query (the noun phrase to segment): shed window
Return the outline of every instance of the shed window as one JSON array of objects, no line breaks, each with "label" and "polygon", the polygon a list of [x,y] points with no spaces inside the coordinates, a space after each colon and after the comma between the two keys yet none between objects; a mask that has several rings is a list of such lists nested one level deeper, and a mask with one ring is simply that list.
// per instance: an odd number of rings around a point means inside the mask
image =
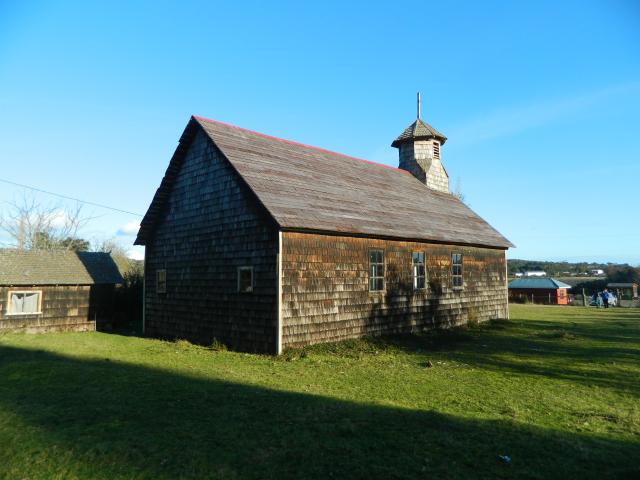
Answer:
[{"label": "shed window", "polygon": [[452,284],[454,288],[463,288],[463,255],[460,253],[452,253]]},{"label": "shed window", "polygon": [[380,291],[384,290],[384,272],[385,268],[384,263],[384,250],[370,250],[369,255],[369,291]]},{"label": "shed window", "polygon": [[41,291],[10,291],[7,311],[9,315],[37,314],[41,312]]},{"label": "shed window", "polygon": [[438,142],[433,142],[433,147],[434,157],[438,159],[440,158],[440,143]]},{"label": "shed window", "polygon": [[156,292],[159,294],[165,294],[167,290],[166,270],[164,269],[160,269],[156,271]]},{"label": "shed window", "polygon": [[253,267],[249,266],[238,267],[238,292],[243,293],[249,293],[253,292]]},{"label": "shed window", "polygon": [[424,289],[426,284],[425,256],[424,252],[413,252],[412,255],[413,282],[413,288],[416,290]]}]

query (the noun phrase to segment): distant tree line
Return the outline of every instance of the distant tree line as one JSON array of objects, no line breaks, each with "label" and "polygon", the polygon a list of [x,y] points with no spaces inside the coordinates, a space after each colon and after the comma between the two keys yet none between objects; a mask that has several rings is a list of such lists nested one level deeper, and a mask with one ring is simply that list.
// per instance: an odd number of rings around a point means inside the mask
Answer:
[{"label": "distant tree line", "polygon": [[611,265],[605,269],[606,277],[602,279],[592,280],[578,283],[573,288],[574,293],[580,293],[583,289],[590,294],[601,291],[605,288],[608,283],[636,283],[640,284],[640,268],[633,267],[627,264],[623,264],[619,265]]},{"label": "distant tree line", "polygon": [[108,252],[113,256],[126,258],[126,251],[112,239],[102,240],[92,242],[80,237],[80,230],[94,218],[85,215],[80,204],[72,208],[56,204],[47,204],[39,202],[34,198],[25,195],[16,201],[8,203],[8,207],[3,209],[0,213],[0,230],[9,241],[7,245],[11,248],[23,250],[62,250]]},{"label": "distant tree line", "polygon": [[523,273],[527,271],[545,271],[548,276],[567,276],[582,275],[596,269],[600,269],[606,272],[611,268],[626,267],[630,266],[627,264],[604,263],[592,262],[578,262],[574,263],[565,261],[561,262],[524,260],[518,259],[508,259],[508,271],[511,276],[517,273]]},{"label": "distant tree line", "polygon": [[580,275],[595,269],[602,269],[605,273],[604,277],[596,279],[589,279],[574,285],[572,289],[573,293],[581,293],[582,289],[591,294],[603,290],[608,283],[640,283],[640,267],[634,267],[628,264],[602,263],[593,262],[589,263],[585,262],[574,263],[566,262],[553,262],[535,261],[514,259],[508,261],[508,270],[510,275],[520,272],[539,270],[545,271],[548,276],[560,277],[568,275]]}]

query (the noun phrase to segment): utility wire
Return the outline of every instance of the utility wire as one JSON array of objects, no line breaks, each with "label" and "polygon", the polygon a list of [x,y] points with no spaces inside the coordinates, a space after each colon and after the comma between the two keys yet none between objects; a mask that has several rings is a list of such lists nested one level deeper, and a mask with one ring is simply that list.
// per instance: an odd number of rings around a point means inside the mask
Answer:
[{"label": "utility wire", "polygon": [[143,217],[144,215],[120,209],[97,203],[83,200],[76,198],[52,192],[44,190],[34,187],[22,184],[4,179],[0,178],[0,182],[28,189],[42,193],[73,201],[106,209],[136,216]]}]

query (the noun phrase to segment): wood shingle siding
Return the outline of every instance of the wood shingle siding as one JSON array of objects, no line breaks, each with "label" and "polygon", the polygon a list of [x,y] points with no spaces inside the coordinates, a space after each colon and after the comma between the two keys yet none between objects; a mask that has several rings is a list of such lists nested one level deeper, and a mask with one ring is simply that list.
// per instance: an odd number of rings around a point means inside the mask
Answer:
[{"label": "wood shingle siding", "polygon": [[[505,250],[512,244],[452,194],[430,188],[408,172],[197,117],[191,117],[141,225],[136,244],[146,245],[145,284],[145,332],[152,336],[182,338],[205,344],[217,338],[234,349],[278,353],[283,348],[368,335],[416,331],[508,316],[507,303]],[[423,252],[426,270],[425,289],[413,290],[412,252]],[[463,288],[452,288],[451,253],[463,254]],[[371,269],[385,274],[369,287],[370,251],[380,250]],[[253,272],[246,282],[238,282],[239,272]],[[158,280],[166,293],[156,292]]]},{"label": "wood shingle siding", "polygon": [[[276,261],[278,242],[278,233],[272,220],[228,162],[202,131],[196,133],[186,150],[180,169],[174,173],[173,187],[167,194],[162,217],[157,223],[152,239],[147,243],[145,273],[146,290],[145,333],[154,336],[180,338],[207,344],[216,339],[236,349],[254,351],[275,352],[277,308]],[[249,293],[238,293],[238,267],[253,266],[253,291]],[[166,294],[155,293],[157,269],[166,269]]]},{"label": "wood shingle siding", "polygon": [[[464,323],[470,319],[478,321],[507,317],[506,262],[504,250],[365,238],[285,232],[283,236],[282,269],[283,347],[295,347],[307,344],[373,335],[419,331],[434,328],[443,328]],[[368,287],[369,252],[372,248],[385,251],[385,291],[372,293]],[[426,278],[427,289],[413,290],[412,252],[425,252]],[[453,290],[451,274],[451,252],[463,252],[464,270],[464,287],[460,290]]]}]

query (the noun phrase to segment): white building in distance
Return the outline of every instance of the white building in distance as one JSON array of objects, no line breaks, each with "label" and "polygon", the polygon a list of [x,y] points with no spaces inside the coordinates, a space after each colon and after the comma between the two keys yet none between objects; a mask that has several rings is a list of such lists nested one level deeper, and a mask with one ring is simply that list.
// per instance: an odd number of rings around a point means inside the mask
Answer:
[{"label": "white building in distance", "polygon": [[524,273],[525,278],[526,277],[542,277],[546,276],[546,272],[544,271],[528,271]]}]

